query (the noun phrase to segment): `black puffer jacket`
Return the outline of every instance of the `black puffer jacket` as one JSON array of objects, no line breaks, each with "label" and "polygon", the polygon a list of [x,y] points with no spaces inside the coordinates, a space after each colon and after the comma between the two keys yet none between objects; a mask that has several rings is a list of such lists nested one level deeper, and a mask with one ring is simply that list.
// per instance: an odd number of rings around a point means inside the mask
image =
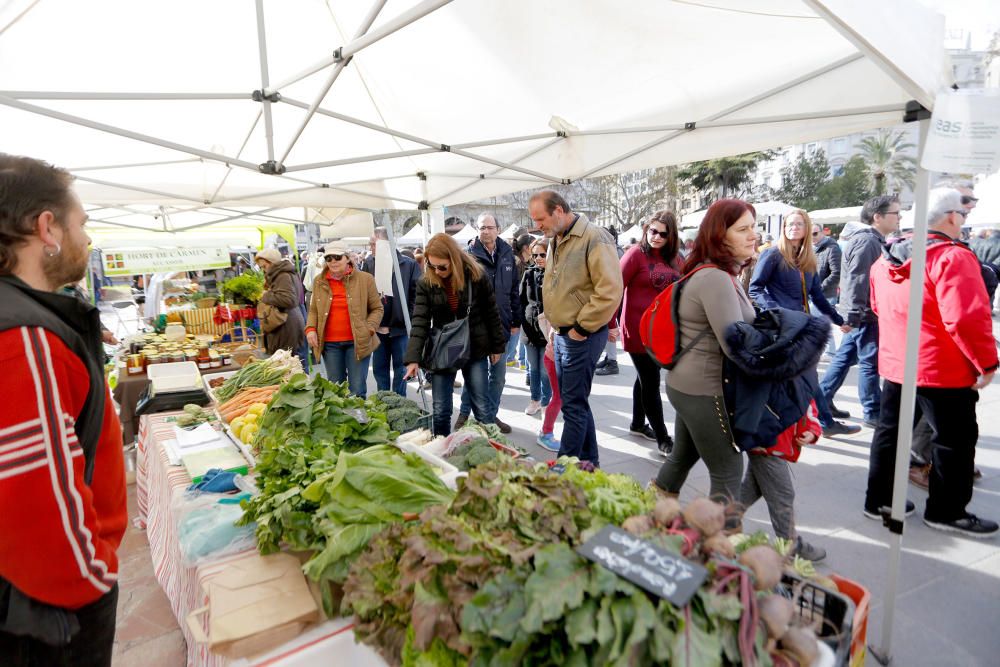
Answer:
[{"label": "black puffer jacket", "polygon": [[545,347],[547,343],[546,338],[538,323],[538,316],[544,312],[542,289],[544,274],[544,270],[536,266],[527,266],[520,282],[520,297],[522,330],[529,343],[537,347]]},{"label": "black puffer jacket", "polygon": [[821,288],[825,297],[830,300],[838,295],[841,275],[842,252],[837,242],[829,237],[823,237],[821,241],[815,245],[815,251],[817,262],[816,276],[821,282]]},{"label": "black puffer jacket", "polygon": [[753,323],[737,322],[728,329],[726,337],[731,355],[724,357],[723,380],[724,396],[735,445],[745,451],[758,447],[773,446],[778,435],[800,419],[806,412],[818,385],[816,366],[830,335],[829,320],[788,309],[776,308],[759,313]]},{"label": "black puffer jacket", "polygon": [[[433,285],[427,276],[418,282],[412,319],[410,337],[404,359],[404,364],[417,363],[423,365],[426,341],[432,328],[438,329],[464,315],[467,307],[467,295],[464,287],[460,294],[456,316],[449,307],[446,292],[441,286]],[[492,354],[503,354],[506,350],[506,342],[509,335],[505,336],[503,327],[489,279],[485,274],[480,279],[472,283],[472,304],[469,314],[470,319],[471,359],[477,360]],[[466,270],[467,285],[470,278]]]}]

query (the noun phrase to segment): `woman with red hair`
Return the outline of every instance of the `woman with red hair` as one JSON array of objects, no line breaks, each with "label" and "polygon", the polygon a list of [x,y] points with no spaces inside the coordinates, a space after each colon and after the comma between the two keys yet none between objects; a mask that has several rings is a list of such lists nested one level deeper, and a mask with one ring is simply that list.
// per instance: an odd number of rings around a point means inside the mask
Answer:
[{"label": "woman with red hair", "polygon": [[738,321],[753,322],[755,315],[753,305],[737,280],[741,269],[754,255],[756,235],[756,214],[752,206],[742,200],[722,199],[711,205],[702,222],[691,253],[687,257],[684,269],[685,274],[704,265],[708,266],[686,279],[678,305],[681,348],[688,348],[667,375],[667,395],[676,413],[674,447],[654,481],[654,486],[662,492],[678,495],[690,470],[699,459],[704,460],[710,474],[710,495],[731,501],[738,499],[743,470],[742,456],[733,439],[723,398],[723,355],[729,351],[724,337],[730,326]]}]

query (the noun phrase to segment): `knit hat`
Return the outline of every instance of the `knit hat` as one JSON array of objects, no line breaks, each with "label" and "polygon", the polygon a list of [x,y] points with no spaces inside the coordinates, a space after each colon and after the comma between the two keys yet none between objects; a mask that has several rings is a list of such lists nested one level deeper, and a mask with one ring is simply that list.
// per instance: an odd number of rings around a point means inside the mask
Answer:
[{"label": "knit hat", "polygon": [[275,265],[283,259],[279,250],[270,248],[259,251],[255,257],[254,261],[259,263],[259,260],[265,260]]}]

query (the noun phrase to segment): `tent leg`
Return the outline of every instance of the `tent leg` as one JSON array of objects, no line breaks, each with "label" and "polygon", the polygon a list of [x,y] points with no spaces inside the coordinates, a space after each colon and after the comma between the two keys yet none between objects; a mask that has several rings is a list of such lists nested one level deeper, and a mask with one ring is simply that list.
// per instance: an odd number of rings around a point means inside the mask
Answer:
[{"label": "tent leg", "polygon": [[[908,487],[908,469],[914,419],[919,340],[922,318],[927,239],[927,208],[929,185],[929,171],[918,166],[915,192],[912,258],[903,381],[900,400],[899,427],[896,450],[891,518],[887,523],[898,527],[895,531],[891,527],[889,563],[884,605],[880,647],[870,646],[872,654],[880,664],[887,665],[891,660],[891,645],[898,581],[906,498]],[[928,112],[919,122],[919,152],[924,150],[931,117]]]}]

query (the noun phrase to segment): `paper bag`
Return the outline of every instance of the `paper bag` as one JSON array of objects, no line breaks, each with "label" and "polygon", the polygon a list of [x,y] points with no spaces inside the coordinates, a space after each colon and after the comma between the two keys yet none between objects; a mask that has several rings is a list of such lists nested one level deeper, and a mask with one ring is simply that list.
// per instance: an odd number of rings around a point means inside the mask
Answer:
[{"label": "paper bag", "polygon": [[[229,563],[225,570],[204,583],[209,601],[208,606],[192,611],[186,620],[195,640],[207,644],[212,651],[231,658],[247,657],[273,648],[294,638],[310,623],[319,620],[318,608],[302,573],[300,561],[294,556],[282,553],[265,556],[255,555]],[[208,614],[208,634],[205,633],[200,617]]]}]

